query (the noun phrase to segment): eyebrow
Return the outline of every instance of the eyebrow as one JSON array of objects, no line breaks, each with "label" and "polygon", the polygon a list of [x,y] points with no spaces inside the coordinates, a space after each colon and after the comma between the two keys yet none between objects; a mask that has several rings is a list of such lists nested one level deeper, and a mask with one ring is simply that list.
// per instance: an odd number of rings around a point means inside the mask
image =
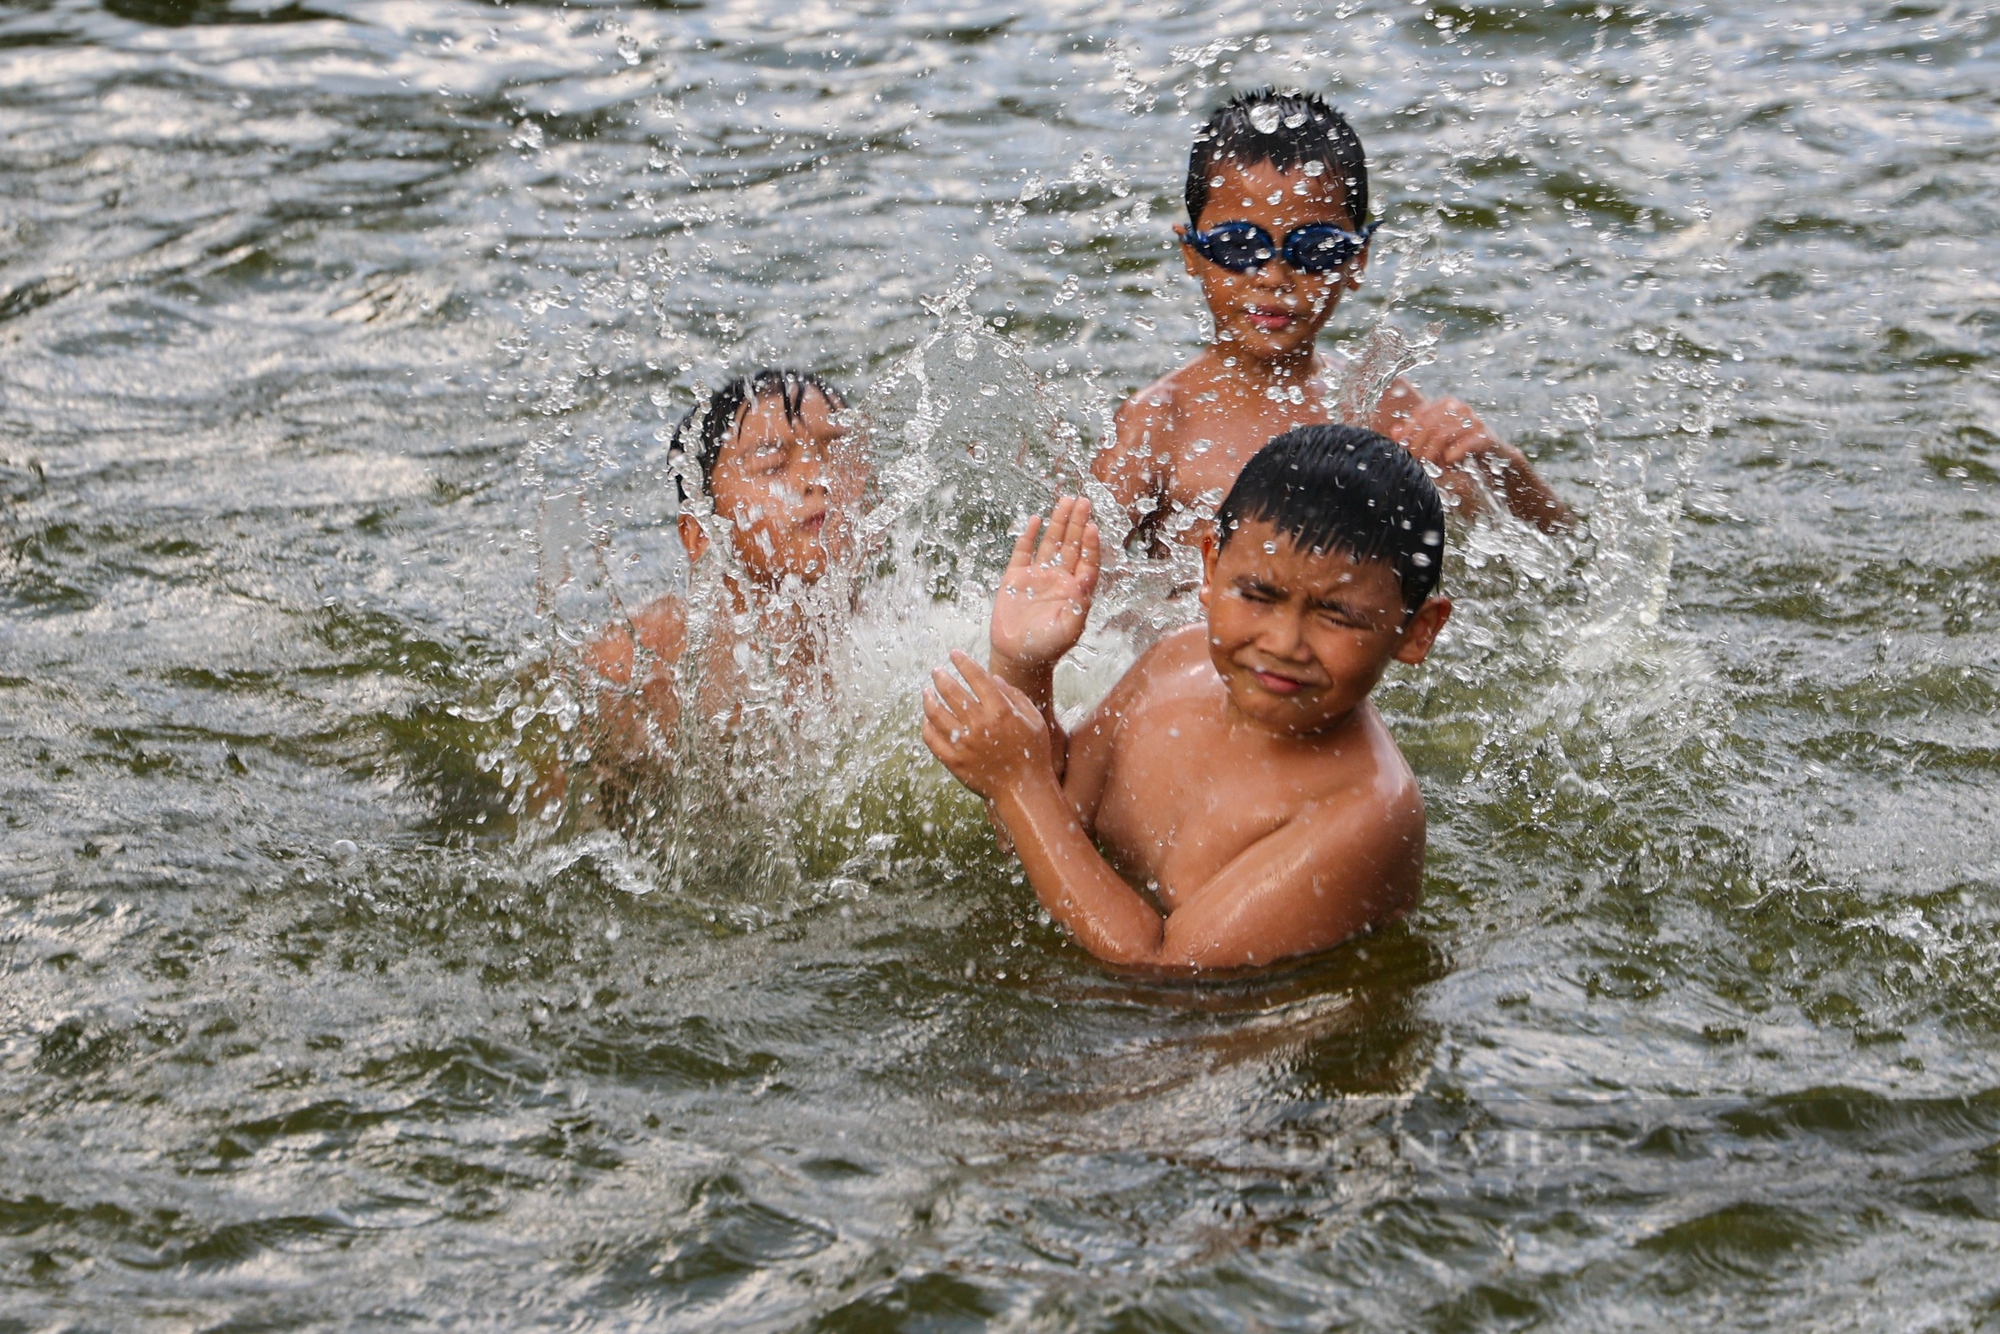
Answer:
[{"label": "eyebrow", "polygon": [[1337,597],[1325,597],[1312,600],[1313,609],[1339,612],[1358,620],[1368,620],[1372,618],[1367,611],[1344,599]]}]

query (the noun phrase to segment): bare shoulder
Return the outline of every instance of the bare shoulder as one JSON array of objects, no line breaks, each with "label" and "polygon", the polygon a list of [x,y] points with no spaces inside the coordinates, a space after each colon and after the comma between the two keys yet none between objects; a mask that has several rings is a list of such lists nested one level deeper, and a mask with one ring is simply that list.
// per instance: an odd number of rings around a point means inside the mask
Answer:
[{"label": "bare shoulder", "polygon": [[680,598],[670,595],[656,600],[632,615],[626,623],[610,625],[584,649],[585,663],[602,678],[618,684],[629,684],[641,651],[657,662],[672,662],[680,656],[686,644],[685,611]]},{"label": "bare shoulder", "polygon": [[1210,662],[1205,620],[1199,621],[1165,635],[1140,656],[1133,669],[1134,673],[1144,670],[1154,676],[1178,675],[1194,665],[1209,666]]},{"label": "bare shoulder", "polygon": [[1426,823],[1425,808],[1417,777],[1372,703],[1363,706],[1367,711],[1354,748],[1328,777],[1333,781],[1322,803],[1332,802],[1360,816],[1360,826],[1374,829],[1382,843],[1393,845],[1405,842],[1413,835],[1420,855]]},{"label": "bare shoulder", "polygon": [[1378,924],[1403,913],[1420,897],[1427,840],[1427,819],[1421,791],[1414,773],[1371,705],[1359,748],[1326,773],[1327,783],[1292,819],[1301,861],[1321,867],[1323,874],[1345,880],[1368,910],[1368,921]]},{"label": "bare shoulder", "polygon": [[1180,382],[1190,368],[1191,363],[1166,374],[1132,393],[1117,410],[1116,419],[1121,428],[1128,422],[1170,417],[1175,406]]},{"label": "bare shoulder", "polygon": [[1122,723],[1140,706],[1156,701],[1186,678],[1191,668],[1208,660],[1202,625],[1194,625],[1168,635],[1143,652],[1093,710],[1076,735],[1093,745],[1112,740]]},{"label": "bare shoulder", "polygon": [[1164,704],[1177,697],[1203,693],[1217,685],[1208,650],[1204,623],[1198,623],[1168,634],[1144,652],[1107,696],[1100,709],[1122,717],[1141,706]]},{"label": "bare shoulder", "polygon": [[686,618],[684,604],[678,596],[668,595],[657,599],[633,615],[631,623],[640,644],[657,657],[669,660],[679,657],[686,645]]},{"label": "bare shoulder", "polygon": [[1103,445],[1092,466],[1099,479],[1113,485],[1123,501],[1130,503],[1139,492],[1156,489],[1169,452],[1161,447],[1171,443],[1175,428],[1176,397],[1174,383],[1176,371],[1133,393],[1118,409],[1114,416],[1115,435]]},{"label": "bare shoulder", "polygon": [[1165,635],[1141,655],[1119,685],[1131,682],[1142,688],[1154,687],[1186,677],[1192,668],[1211,668],[1205,622],[1198,622]]},{"label": "bare shoulder", "polygon": [[1378,433],[1402,442],[1410,434],[1414,415],[1425,403],[1422,394],[1407,377],[1398,376],[1382,394],[1369,425]]}]

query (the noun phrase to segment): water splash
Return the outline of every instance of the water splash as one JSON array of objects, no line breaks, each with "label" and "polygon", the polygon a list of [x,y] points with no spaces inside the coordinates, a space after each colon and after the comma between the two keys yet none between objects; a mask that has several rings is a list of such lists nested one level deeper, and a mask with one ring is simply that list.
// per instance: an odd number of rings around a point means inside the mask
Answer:
[{"label": "water splash", "polygon": [[1372,324],[1361,337],[1359,347],[1336,367],[1337,382],[1330,387],[1337,421],[1366,428],[1372,423],[1382,398],[1400,377],[1435,361],[1443,325],[1438,322],[1429,323],[1417,339],[1409,339],[1385,319]]}]

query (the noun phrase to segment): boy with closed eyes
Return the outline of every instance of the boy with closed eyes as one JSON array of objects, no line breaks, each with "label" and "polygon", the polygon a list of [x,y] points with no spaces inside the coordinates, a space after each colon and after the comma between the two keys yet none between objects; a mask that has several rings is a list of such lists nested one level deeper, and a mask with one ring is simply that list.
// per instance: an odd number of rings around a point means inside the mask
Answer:
[{"label": "boy with closed eyes", "polygon": [[[842,419],[847,404],[835,386],[807,371],[768,368],[727,381],[679,425],[672,450],[698,467],[703,491],[728,542],[719,577],[726,631],[708,646],[710,703],[726,715],[742,685],[738,647],[753,647],[802,675],[813,667],[814,638],[798,594],[854,560],[855,528],[870,475],[865,451]],[[592,705],[584,739],[599,793],[589,799],[615,809],[637,779],[672,755],[681,706],[679,670],[690,651],[688,608],[682,596],[668,593],[607,628],[582,649],[582,666]],[[549,820],[560,815],[570,787],[569,766],[552,760],[543,764],[528,804]],[[684,494],[677,529],[691,567],[711,558],[711,541]]]},{"label": "boy with closed eyes", "polygon": [[1356,427],[1316,425],[1283,434],[1247,462],[1203,538],[1202,619],[1150,647],[1072,734],[1063,728],[1053,707],[1053,672],[1084,632],[1099,573],[1099,539],[1088,501],[1069,497],[1024,530],[994,600],[987,667],[958,652],[924,695],[924,741],[955,777],[988,801],[1045,909],[1092,955],[1114,965],[1183,974],[1239,969],[1324,950],[1408,911],[1420,892],[1427,826],[1418,782],[1369,696],[1391,662],[1421,663],[1452,607],[1436,590],[1444,550],[1443,507],[1423,468],[1397,443]]}]

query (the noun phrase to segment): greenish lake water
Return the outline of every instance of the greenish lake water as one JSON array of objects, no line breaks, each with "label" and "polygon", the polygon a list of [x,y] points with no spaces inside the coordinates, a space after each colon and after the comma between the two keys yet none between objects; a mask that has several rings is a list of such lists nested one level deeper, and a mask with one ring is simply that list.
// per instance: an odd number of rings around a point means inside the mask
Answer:
[{"label": "greenish lake water", "polygon": [[[2000,18],[1973,3],[1611,4],[484,5],[443,0],[59,0],[0,11],[0,1331],[500,1329],[1017,1330],[2000,1329],[2000,425]],[[978,619],[895,578],[867,593],[834,700],[792,738],[777,797],[692,788],[635,835],[520,846],[502,787],[508,720],[479,721],[509,675],[626,599],[675,586],[657,432],[727,370],[778,360],[822,367],[890,422],[921,417],[954,442],[983,422],[1070,423],[1094,440],[1107,406],[1199,345],[1199,301],[1170,244],[1191,125],[1229,90],[1272,82],[1324,89],[1368,145],[1384,233],[1335,335],[1439,330],[1419,384],[1475,403],[1592,522],[1573,548],[1491,525],[1461,534],[1446,577],[1460,604],[1438,654],[1382,691],[1432,816],[1426,898],[1407,924],[1282,975],[1200,988],[1108,975],[1051,929],[916,741],[915,671]],[[571,578],[594,533],[612,576]],[[990,504],[1031,494],[995,464]],[[1116,672],[1112,643],[1071,691]]]}]

